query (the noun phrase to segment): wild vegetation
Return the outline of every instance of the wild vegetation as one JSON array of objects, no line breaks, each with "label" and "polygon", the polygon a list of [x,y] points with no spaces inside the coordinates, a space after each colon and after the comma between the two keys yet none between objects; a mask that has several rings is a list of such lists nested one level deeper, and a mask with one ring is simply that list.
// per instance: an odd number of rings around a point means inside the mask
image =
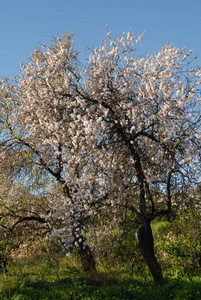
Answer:
[{"label": "wild vegetation", "polygon": [[[122,299],[200,299],[201,293],[200,265],[198,259],[201,255],[200,248],[200,240],[201,225],[190,211],[176,217],[174,222],[166,221],[155,222],[152,226],[154,236],[157,241],[156,246],[159,261],[164,273],[165,280],[159,285],[154,283],[150,275],[147,267],[139,250],[137,239],[134,238],[135,230],[129,232],[126,237],[120,230],[106,237],[98,246],[99,250],[94,252],[97,265],[97,273],[89,274],[84,273],[81,267],[81,262],[77,252],[73,252],[70,257],[65,255],[58,247],[57,245],[39,238],[35,241],[29,240],[14,250],[10,255],[7,266],[7,272],[1,275],[0,292],[0,299]],[[197,241],[197,245],[193,242],[188,230],[190,225],[192,233],[194,230]],[[183,217],[185,218],[187,226],[183,226]],[[189,249],[191,249],[191,255],[189,255]]]},{"label": "wild vegetation", "polygon": [[[2,298],[25,299],[37,284],[42,289],[41,300],[46,297],[45,290],[51,291],[50,283],[55,282],[55,289],[50,297],[68,299],[98,299],[104,295],[111,299],[150,298],[151,290],[149,286],[154,287],[160,296],[167,292],[171,299],[180,299],[180,290],[181,278],[192,278],[200,275],[201,264],[200,237],[200,165],[201,133],[200,94],[201,74],[199,66],[195,66],[191,51],[179,50],[171,44],[163,46],[161,51],[152,55],[137,56],[135,50],[142,37],[135,38],[130,32],[116,37],[108,30],[107,37],[98,48],[91,49],[86,65],[82,65],[79,61],[72,34],[64,34],[62,38],[58,36],[50,47],[36,48],[30,57],[30,62],[22,67],[22,74],[12,80],[5,79],[0,82],[0,140],[0,199],[1,268],[3,273]],[[187,297],[198,298],[200,280],[188,284]],[[62,290],[57,290],[59,283],[62,287],[64,282],[68,283],[61,296]],[[177,278],[173,282],[165,277]],[[163,285],[156,288],[155,282]],[[192,285],[196,292],[191,293]],[[32,253],[34,246],[38,251]],[[24,260],[25,267],[20,266]],[[151,283],[150,276],[155,280]],[[18,255],[21,250],[22,258]],[[68,266],[73,262],[73,267]]]}]

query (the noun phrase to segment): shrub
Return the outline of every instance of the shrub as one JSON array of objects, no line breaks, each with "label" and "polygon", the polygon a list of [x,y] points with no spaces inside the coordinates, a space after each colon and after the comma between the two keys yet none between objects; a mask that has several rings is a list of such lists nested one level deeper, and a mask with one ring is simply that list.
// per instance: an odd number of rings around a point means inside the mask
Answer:
[{"label": "shrub", "polygon": [[167,267],[174,267],[179,270],[180,273],[184,274],[193,275],[201,273],[201,217],[199,212],[193,209],[188,209],[190,210],[179,211],[175,219],[172,223],[164,222],[162,227],[158,230],[159,240],[156,246],[158,251],[160,251],[161,258],[166,266]]}]

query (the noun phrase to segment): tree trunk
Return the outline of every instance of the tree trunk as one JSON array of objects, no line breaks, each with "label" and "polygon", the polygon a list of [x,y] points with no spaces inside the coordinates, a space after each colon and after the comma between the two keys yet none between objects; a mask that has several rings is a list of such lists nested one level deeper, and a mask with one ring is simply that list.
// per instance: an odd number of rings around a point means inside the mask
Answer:
[{"label": "tree trunk", "polygon": [[145,220],[140,228],[138,236],[139,241],[139,245],[142,251],[143,256],[147,264],[155,282],[159,282],[163,280],[163,277],[161,269],[159,264],[156,258],[154,251],[154,243],[152,231],[150,224],[150,221],[146,220],[146,222]]},{"label": "tree trunk", "polygon": [[96,273],[96,266],[94,258],[92,253],[88,245],[87,245],[84,247],[80,246],[79,249],[79,253],[81,260],[82,265],[84,272],[88,273],[88,274],[92,273]]}]

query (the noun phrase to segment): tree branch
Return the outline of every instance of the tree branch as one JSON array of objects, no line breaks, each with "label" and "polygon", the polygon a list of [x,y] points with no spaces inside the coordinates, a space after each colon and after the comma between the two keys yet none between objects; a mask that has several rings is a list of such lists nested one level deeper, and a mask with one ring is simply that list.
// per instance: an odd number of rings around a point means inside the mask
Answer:
[{"label": "tree branch", "polygon": [[11,229],[14,230],[14,229],[18,224],[23,222],[26,221],[36,221],[40,223],[47,223],[47,222],[44,218],[32,216],[28,217],[30,216],[25,216],[27,217],[24,217],[20,219],[15,223],[14,224]]}]

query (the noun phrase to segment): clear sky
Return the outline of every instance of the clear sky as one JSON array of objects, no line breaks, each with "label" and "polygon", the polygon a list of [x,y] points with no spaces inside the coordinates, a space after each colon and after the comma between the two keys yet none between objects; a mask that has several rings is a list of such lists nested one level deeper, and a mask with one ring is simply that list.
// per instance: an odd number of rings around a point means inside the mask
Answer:
[{"label": "clear sky", "polygon": [[[197,64],[201,65],[201,0],[0,0],[0,77],[18,75],[20,71],[20,62],[26,63],[29,56],[33,49],[41,43],[50,44],[52,37],[63,32],[71,31],[75,35],[75,39],[77,43],[77,48],[84,51],[86,46],[92,47],[100,44],[101,37],[107,34],[106,24],[109,24],[109,29],[113,30],[115,34],[119,34],[130,29],[138,36],[144,31],[146,32],[140,46],[140,52],[152,53],[157,51],[165,44],[169,42],[174,44],[181,49],[185,45],[188,50],[193,49],[194,56],[198,55]],[[85,59],[84,53],[81,59]]]}]

